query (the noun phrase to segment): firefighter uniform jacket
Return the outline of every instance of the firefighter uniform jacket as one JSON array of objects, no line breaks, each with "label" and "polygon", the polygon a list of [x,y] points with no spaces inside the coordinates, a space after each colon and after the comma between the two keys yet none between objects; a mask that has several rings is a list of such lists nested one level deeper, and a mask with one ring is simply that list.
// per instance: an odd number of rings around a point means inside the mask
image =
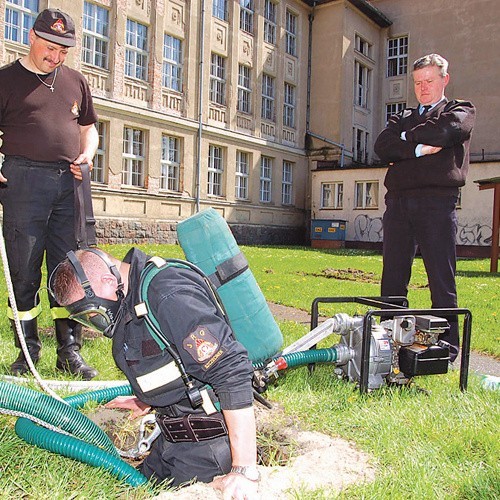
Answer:
[{"label": "firefighter uniform jacket", "polygon": [[[213,389],[222,409],[232,410],[251,407],[253,399],[251,380],[253,370],[245,348],[235,339],[232,331],[216,303],[212,293],[200,275],[187,268],[168,266],[155,276],[148,287],[147,298],[148,307],[158,322],[162,332],[179,355],[186,371],[200,388],[209,384]],[[113,339],[113,356],[117,365],[127,377],[136,396],[143,402],[158,409],[178,404],[186,405],[186,388],[174,359],[166,350],[162,350],[148,330],[144,318],[136,316],[135,307],[139,302],[140,273],[147,264],[148,256],[137,249],[131,249],[123,261],[130,263],[128,292],[125,301],[126,310],[116,327]]]}]

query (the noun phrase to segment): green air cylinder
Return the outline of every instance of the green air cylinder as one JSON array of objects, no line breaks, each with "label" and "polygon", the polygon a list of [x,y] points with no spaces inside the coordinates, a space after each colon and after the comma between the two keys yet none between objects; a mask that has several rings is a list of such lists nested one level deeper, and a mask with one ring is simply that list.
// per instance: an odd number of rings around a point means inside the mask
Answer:
[{"label": "green air cylinder", "polygon": [[257,362],[263,361],[275,355],[283,346],[283,337],[262,293],[224,218],[215,210],[211,208],[200,212],[179,223],[177,227],[177,236],[187,260],[201,269],[216,287],[235,336],[246,348],[252,361]]}]

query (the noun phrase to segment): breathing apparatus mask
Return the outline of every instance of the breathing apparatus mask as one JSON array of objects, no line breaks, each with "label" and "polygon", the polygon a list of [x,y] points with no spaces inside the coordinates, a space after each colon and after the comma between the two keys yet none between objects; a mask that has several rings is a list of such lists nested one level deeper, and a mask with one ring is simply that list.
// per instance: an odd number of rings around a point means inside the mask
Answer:
[{"label": "breathing apparatus mask", "polygon": [[[85,326],[103,333],[106,337],[113,338],[114,328],[122,313],[122,305],[124,297],[121,276],[116,267],[107,257],[104,253],[94,248],[89,248],[84,250],[90,252],[100,257],[106,264],[117,281],[117,300],[112,300],[103,298],[96,295],[81,265],[73,251],[67,252],[67,258],[74,270],[76,278],[82,287],[84,292],[84,297],[76,302],[64,306],[70,313],[69,319],[79,322]],[[53,291],[53,279],[59,266],[57,266],[53,272],[49,280],[49,289],[53,297],[57,299]]]}]

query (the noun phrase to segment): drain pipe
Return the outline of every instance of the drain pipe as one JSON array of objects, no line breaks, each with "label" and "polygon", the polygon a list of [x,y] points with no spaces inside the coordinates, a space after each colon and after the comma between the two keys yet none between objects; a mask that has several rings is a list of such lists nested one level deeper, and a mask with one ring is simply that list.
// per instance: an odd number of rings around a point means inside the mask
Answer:
[{"label": "drain pipe", "polygon": [[199,107],[198,112],[199,116],[198,123],[197,146],[197,158],[195,188],[195,193],[196,213],[200,212],[200,190],[201,168],[201,154],[202,142],[203,120],[203,94],[204,90],[203,86],[204,78],[204,46],[205,24],[205,1],[201,0],[200,14],[201,18],[199,42],[200,46],[199,51],[199,74],[198,105]]},{"label": "drain pipe", "polygon": [[313,5],[312,10],[308,17],[309,24],[308,41],[308,51],[307,74],[307,80],[306,103],[306,133],[308,133],[310,129],[310,108],[311,86],[311,79],[312,57],[312,29],[313,25],[316,2],[314,2]]}]

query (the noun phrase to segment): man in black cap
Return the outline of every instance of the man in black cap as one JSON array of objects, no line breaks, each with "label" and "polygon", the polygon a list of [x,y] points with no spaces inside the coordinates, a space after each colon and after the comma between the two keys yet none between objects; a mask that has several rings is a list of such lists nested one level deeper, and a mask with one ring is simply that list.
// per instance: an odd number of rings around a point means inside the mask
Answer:
[{"label": "man in black cap", "polygon": [[[63,65],[69,48],[75,46],[75,26],[73,20],[65,13],[55,9],[46,9],[39,14],[29,34],[30,52],[20,59],[0,69],[0,130],[3,134],[0,151],[4,156],[0,177],[0,201],[3,206],[3,231],[21,327],[32,359],[35,363],[39,360],[41,347],[37,326],[37,318],[41,311],[38,293],[41,282],[41,268],[45,252],[48,275],[68,252],[76,247],[74,228],[74,178],[81,179],[81,163],[88,163],[92,168],[92,161],[98,145],[98,134],[94,124],[97,120],[89,87],[82,74]],[[51,312],[54,319],[58,347],[56,368],[90,380],[98,373],[85,363],[80,354],[82,342],[81,325],[68,319],[67,312],[51,299]],[[29,370],[22,351],[11,367],[12,374],[21,375]],[[7,315],[13,319],[10,306]]]}]

